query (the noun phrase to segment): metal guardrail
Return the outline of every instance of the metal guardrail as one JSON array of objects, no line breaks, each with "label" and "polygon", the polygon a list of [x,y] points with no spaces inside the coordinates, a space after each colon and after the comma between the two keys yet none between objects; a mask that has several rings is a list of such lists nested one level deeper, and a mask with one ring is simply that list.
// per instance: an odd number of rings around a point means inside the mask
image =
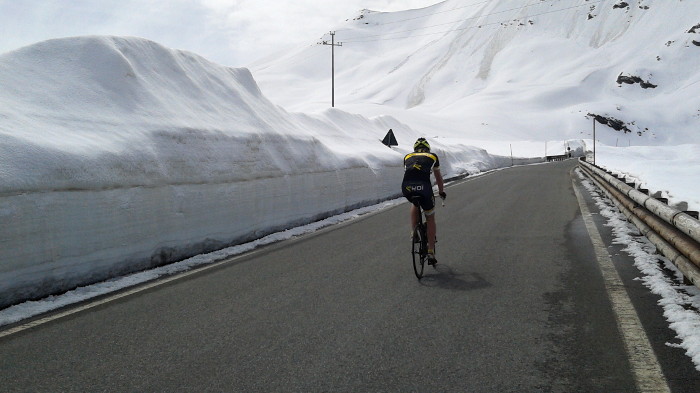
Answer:
[{"label": "metal guardrail", "polygon": [[674,208],[620,180],[611,173],[581,159],[578,164],[590,178],[605,192],[629,220],[637,226],[640,230],[657,248],[660,252],[677,266],[687,280],[700,288],[700,222],[689,214]]},{"label": "metal guardrail", "polygon": [[568,154],[564,154],[562,155],[550,155],[546,156],[546,160],[547,162],[558,161],[562,161],[566,160],[570,158],[570,155]]}]

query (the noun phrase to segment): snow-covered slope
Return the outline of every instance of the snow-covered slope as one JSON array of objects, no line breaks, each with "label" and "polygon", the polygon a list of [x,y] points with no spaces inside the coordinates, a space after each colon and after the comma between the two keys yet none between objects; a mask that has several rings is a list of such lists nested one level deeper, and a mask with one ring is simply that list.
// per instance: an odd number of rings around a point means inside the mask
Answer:
[{"label": "snow-covered slope", "polygon": [[[335,41],[343,44],[335,49],[336,107],[368,115],[389,113],[418,129],[430,130],[432,134],[462,137],[471,141],[488,140],[506,141],[591,138],[592,115],[620,121],[627,132],[600,125],[598,139],[607,144],[653,145],[699,143],[700,109],[697,98],[700,79],[700,2],[683,0],[602,0],[534,0],[469,2],[448,0],[423,9],[386,13],[365,10],[336,29]],[[251,68],[263,91],[271,100],[293,111],[313,111],[327,106],[330,99],[330,46],[313,44],[276,59],[254,64]],[[295,83],[282,90],[279,82],[289,77],[290,69]],[[617,80],[620,76],[629,78],[630,84]]]}]

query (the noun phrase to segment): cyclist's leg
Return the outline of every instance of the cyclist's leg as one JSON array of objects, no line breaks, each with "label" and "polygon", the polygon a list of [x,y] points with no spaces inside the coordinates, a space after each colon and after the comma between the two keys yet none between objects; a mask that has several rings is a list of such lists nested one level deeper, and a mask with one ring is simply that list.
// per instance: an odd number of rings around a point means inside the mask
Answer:
[{"label": "cyclist's leg", "polygon": [[433,264],[436,262],[434,257],[435,255],[435,238],[436,232],[435,209],[435,205],[434,198],[432,192],[432,188],[430,188],[428,192],[424,194],[422,200],[421,205],[425,213],[426,220],[428,247],[429,258]]},{"label": "cyclist's leg", "polygon": [[434,212],[434,208],[430,214],[426,213],[427,234],[428,238],[428,252],[434,255],[436,234],[436,224]]},{"label": "cyclist's leg", "polygon": [[402,185],[402,193],[407,200],[411,202],[410,215],[411,231],[417,225],[417,221],[418,209],[414,202],[413,197],[423,195],[416,191],[415,186],[420,185],[420,183],[410,182],[403,182]]},{"label": "cyclist's leg", "polygon": [[415,228],[415,227],[417,224],[417,218],[418,210],[417,206],[416,206],[412,204],[410,210],[411,228]]}]

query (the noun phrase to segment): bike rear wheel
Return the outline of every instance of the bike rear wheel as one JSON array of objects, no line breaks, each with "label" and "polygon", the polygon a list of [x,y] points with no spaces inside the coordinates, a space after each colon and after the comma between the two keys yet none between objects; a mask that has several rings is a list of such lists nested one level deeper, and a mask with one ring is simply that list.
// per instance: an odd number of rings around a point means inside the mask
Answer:
[{"label": "bike rear wheel", "polygon": [[422,278],[427,255],[427,240],[425,224],[418,224],[414,229],[412,244],[413,265],[415,274],[418,279]]}]

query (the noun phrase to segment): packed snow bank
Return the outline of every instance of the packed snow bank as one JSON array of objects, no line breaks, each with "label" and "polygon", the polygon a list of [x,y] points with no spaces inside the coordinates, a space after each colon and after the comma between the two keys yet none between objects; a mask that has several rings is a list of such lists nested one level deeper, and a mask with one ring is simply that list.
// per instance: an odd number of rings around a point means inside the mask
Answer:
[{"label": "packed snow bank", "polygon": [[[261,237],[270,233],[397,196],[402,172],[402,156],[420,134],[390,117],[370,119],[332,109],[313,115],[287,113],[264,98],[248,70],[222,67],[190,53],[168,49],[145,39],[106,37],[82,37],[48,41],[0,55],[0,222],[0,306],[178,260]],[[446,156],[445,176],[493,168],[497,163],[484,150],[448,146],[435,142],[437,152]],[[389,148],[379,143],[390,127],[394,129],[402,146]]]},{"label": "packed snow bank", "polygon": [[682,210],[700,210],[700,145],[662,146],[651,147],[647,146],[613,147],[605,145],[599,145],[596,150],[596,163],[618,174],[626,176],[628,180],[634,182],[653,193],[659,192],[664,197],[669,199],[669,204],[675,205]]}]

